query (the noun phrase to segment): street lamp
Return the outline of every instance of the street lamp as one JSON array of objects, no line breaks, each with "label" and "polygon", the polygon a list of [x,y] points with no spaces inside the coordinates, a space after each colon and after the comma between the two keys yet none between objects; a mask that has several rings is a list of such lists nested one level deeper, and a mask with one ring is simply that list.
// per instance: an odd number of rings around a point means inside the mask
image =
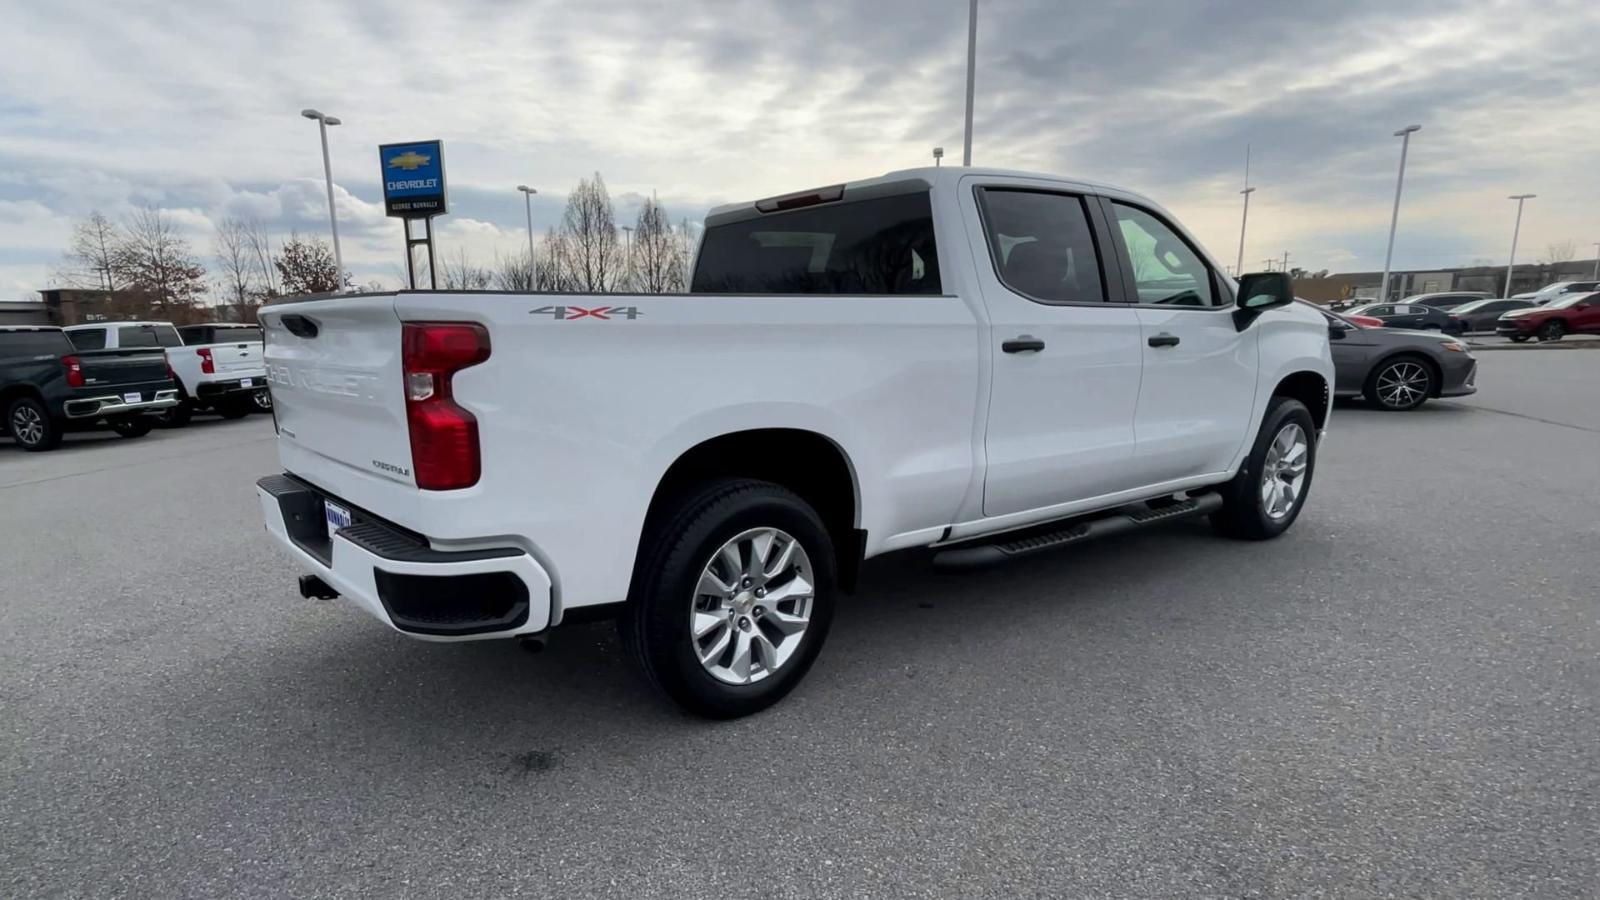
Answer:
[{"label": "street lamp", "polygon": [[1380,287],[1379,302],[1387,302],[1392,253],[1396,230],[1410,134],[1421,130],[1421,125],[1409,125],[1392,134],[1402,138],[1402,145],[1395,197],[1383,275]]},{"label": "street lamp", "polygon": [[1510,255],[1508,262],[1506,281],[1503,297],[1507,298],[1511,297],[1511,288],[1516,249],[1520,230],[1520,222],[1525,201],[1536,197],[1538,195],[1529,193],[1530,194],[1512,195],[1507,198],[1518,202]]},{"label": "street lamp", "polygon": [[1248,215],[1248,208],[1250,196],[1256,189],[1249,185],[1250,153],[1250,144],[1247,145],[1245,176],[1245,187],[1240,193],[1244,196],[1243,213],[1241,223],[1241,230],[1235,276],[1236,278],[1242,276],[1242,267],[1245,239],[1245,232]]},{"label": "street lamp", "polygon": [[937,168],[941,165],[941,161],[944,154],[944,147],[934,147],[932,153]]},{"label": "street lamp", "polygon": [[1593,277],[1596,280],[1600,280],[1600,242],[1595,243],[1596,253],[1596,260]]},{"label": "street lamp", "polygon": [[326,115],[314,109],[303,109],[300,114],[306,118],[316,120],[319,126],[332,238],[336,267],[336,279],[340,290],[344,288],[344,273],[341,250],[338,232],[327,133],[327,127],[343,124],[339,118]]},{"label": "street lamp", "polygon": [[526,185],[518,185],[517,190],[525,194],[525,211],[527,219],[527,231],[530,268],[534,262],[534,240],[531,216],[531,196],[537,193],[537,190]]},{"label": "street lamp", "polygon": [[970,0],[969,15],[965,120],[963,166],[971,166],[971,161],[975,75],[975,58],[977,15],[977,0]]}]

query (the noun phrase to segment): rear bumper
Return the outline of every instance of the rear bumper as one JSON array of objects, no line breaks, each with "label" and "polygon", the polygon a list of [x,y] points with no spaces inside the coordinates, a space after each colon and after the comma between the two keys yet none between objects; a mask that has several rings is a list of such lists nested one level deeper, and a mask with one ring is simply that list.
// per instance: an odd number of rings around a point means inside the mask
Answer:
[{"label": "rear bumper", "polygon": [[1534,333],[1535,329],[1531,323],[1525,326],[1516,322],[1499,322],[1494,329],[1496,334],[1501,335],[1515,335],[1530,334]]},{"label": "rear bumper", "polygon": [[350,601],[395,630],[423,640],[452,641],[510,637],[543,631],[548,625],[551,606],[551,581],[546,571],[524,550],[508,547],[449,552],[434,549],[423,538],[356,508],[350,509],[355,522],[328,535],[323,500],[346,505],[291,475],[274,475],[258,480],[257,489],[267,530],[305,571],[318,577]]},{"label": "rear bumper", "polygon": [[[125,394],[111,394],[71,398],[63,402],[63,414],[69,419],[81,419],[159,411],[179,405],[177,388],[153,391],[130,391]],[[141,399],[134,401],[126,399],[138,392]]]},{"label": "rear bumper", "polygon": [[196,386],[195,398],[203,401],[231,395],[259,392],[267,389],[267,383],[264,374],[260,375],[206,382],[202,382]]}]

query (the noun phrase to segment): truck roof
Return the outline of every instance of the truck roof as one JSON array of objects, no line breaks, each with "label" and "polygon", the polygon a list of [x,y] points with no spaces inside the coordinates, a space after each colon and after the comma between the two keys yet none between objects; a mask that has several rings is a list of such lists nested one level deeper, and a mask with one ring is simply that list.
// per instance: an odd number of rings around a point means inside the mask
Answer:
[{"label": "truck roof", "polygon": [[732,218],[741,218],[757,211],[757,205],[772,200],[841,187],[843,193],[858,196],[862,193],[874,195],[880,192],[895,193],[897,188],[948,186],[966,176],[1021,178],[1054,182],[1077,190],[1123,194],[1150,203],[1149,199],[1135,192],[1106,183],[1051,174],[998,168],[951,166],[921,167],[892,171],[876,177],[820,188],[815,188],[755,201],[719,205],[708,212],[706,222],[707,227]]},{"label": "truck roof", "polygon": [[176,327],[171,322],[159,321],[125,320],[125,321],[91,322],[66,327],[65,330],[72,330],[88,328],[118,327],[129,326],[159,326],[163,325]]}]

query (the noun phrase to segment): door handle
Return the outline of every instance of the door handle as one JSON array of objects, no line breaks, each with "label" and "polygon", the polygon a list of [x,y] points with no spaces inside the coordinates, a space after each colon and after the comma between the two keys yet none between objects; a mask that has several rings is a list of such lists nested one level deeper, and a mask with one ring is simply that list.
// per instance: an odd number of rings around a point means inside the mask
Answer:
[{"label": "door handle", "polygon": [[1001,346],[1004,353],[1036,352],[1044,350],[1045,344],[1043,340],[1035,338],[1030,335],[1024,334],[1016,338],[1004,341]]},{"label": "door handle", "polygon": [[1169,333],[1163,332],[1149,337],[1147,342],[1150,347],[1156,348],[1177,346],[1180,342],[1180,337]]}]

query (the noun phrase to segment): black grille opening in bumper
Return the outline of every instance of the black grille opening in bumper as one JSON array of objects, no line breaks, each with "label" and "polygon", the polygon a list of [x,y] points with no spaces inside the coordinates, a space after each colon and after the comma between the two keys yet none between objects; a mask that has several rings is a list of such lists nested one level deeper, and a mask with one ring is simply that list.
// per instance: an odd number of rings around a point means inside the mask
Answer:
[{"label": "black grille opening in bumper", "polygon": [[467,635],[509,630],[525,624],[529,614],[529,593],[522,580],[508,571],[446,576],[401,574],[385,571],[379,567],[374,573],[379,597],[395,626],[405,631],[436,635]]}]

